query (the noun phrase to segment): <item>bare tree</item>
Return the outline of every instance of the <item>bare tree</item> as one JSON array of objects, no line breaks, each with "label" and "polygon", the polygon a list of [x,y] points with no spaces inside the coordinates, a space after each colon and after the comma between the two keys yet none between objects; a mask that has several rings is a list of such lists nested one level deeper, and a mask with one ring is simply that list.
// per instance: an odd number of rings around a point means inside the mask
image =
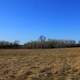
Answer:
[{"label": "bare tree", "polygon": [[39,41],[43,42],[46,41],[46,37],[43,35],[42,35],[39,37]]}]

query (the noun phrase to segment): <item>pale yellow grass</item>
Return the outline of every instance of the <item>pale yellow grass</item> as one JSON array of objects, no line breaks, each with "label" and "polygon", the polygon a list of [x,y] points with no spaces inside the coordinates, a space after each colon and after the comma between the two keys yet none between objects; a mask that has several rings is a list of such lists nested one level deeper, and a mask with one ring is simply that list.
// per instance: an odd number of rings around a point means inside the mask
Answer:
[{"label": "pale yellow grass", "polygon": [[0,50],[0,80],[80,80],[80,48],[70,48],[68,49],[66,48],[62,49],[45,49],[33,50],[35,49],[29,50],[24,49],[20,50]]}]

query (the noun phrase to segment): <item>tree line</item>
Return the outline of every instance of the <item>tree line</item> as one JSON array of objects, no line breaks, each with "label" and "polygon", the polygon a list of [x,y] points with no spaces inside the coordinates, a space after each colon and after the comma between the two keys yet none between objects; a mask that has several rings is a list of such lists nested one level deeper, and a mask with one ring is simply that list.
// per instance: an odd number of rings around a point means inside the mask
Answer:
[{"label": "tree line", "polygon": [[78,43],[74,40],[64,40],[50,39],[46,39],[46,37],[44,36],[40,36],[38,40],[32,41],[25,43],[22,45],[18,42],[20,41],[8,42],[10,41],[0,41],[0,49],[40,49],[38,48],[42,49],[53,48],[67,48],[76,47],[80,47],[80,40]]}]

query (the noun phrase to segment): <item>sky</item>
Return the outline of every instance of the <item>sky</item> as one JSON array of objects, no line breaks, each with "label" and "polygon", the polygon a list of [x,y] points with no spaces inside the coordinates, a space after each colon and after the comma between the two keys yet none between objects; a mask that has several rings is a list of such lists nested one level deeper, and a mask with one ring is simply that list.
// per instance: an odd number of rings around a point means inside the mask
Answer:
[{"label": "sky", "polygon": [[80,40],[80,0],[0,0],[0,40],[6,40],[11,41],[18,40],[22,42],[24,42],[32,40],[36,40],[40,35],[44,35],[48,38],[57,39],[69,39]]}]

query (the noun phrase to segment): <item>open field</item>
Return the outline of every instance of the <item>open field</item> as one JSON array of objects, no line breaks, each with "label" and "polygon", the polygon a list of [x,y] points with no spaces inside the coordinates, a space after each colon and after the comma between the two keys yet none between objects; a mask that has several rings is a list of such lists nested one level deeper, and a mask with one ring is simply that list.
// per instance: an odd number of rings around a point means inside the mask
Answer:
[{"label": "open field", "polygon": [[0,50],[0,80],[80,80],[80,48],[68,48],[70,49],[64,48],[66,49],[51,49],[29,50],[24,49],[20,50]]}]

